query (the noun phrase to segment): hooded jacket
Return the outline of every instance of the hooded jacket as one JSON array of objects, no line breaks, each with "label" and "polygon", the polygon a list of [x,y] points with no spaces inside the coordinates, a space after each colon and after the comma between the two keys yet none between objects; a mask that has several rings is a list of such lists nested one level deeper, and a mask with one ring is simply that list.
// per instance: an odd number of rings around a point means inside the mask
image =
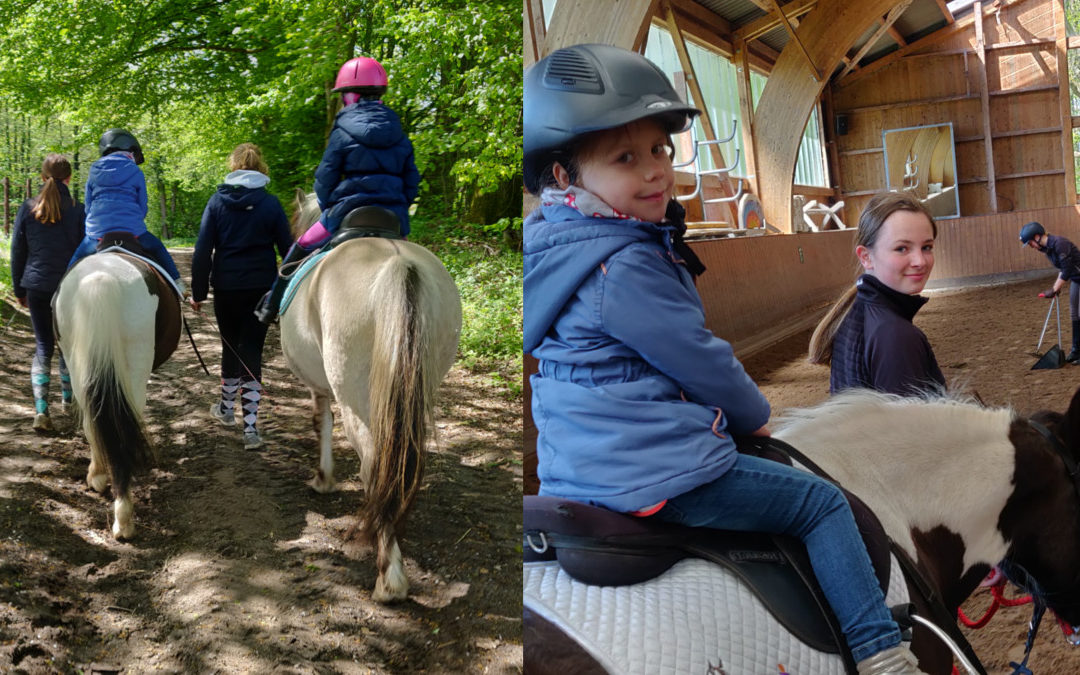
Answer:
[{"label": "hooded jacket", "polygon": [[54,293],[73,253],[83,238],[85,212],[82,204],[73,202],[68,186],[58,181],[57,185],[60,195],[61,215],[57,223],[43,224],[34,217],[33,209],[37,203],[37,197],[24,201],[17,212],[11,242],[11,269],[14,292],[17,298],[25,298],[27,289],[43,293]]},{"label": "hooded jacket", "polygon": [[873,275],[864,274],[856,282],[856,299],[834,336],[831,361],[830,392],[835,393],[851,388],[868,388],[887,393],[909,396],[944,387],[946,383],[926,336],[912,321],[916,313],[927,301],[925,297],[900,293],[888,287]]},{"label": "hooded jacket", "polygon": [[410,229],[408,209],[417,196],[420,176],[415,164],[413,148],[393,110],[378,101],[362,100],[342,109],[337,115],[323,157],[315,173],[315,191],[323,211],[321,223],[329,232],[336,231],[343,217],[350,211],[361,206],[374,205],[389,209],[399,217],[402,235],[407,235]]},{"label": "hooded jacket", "polygon": [[106,232],[117,231],[129,232],[137,236],[147,231],[145,220],[148,208],[146,184],[143,173],[129,153],[115,152],[98,159],[91,166],[85,188],[86,236],[100,239]]},{"label": "hooded jacket", "polygon": [[735,445],[731,435],[751,433],[767,423],[770,412],[768,402],[734,356],[731,346],[706,329],[703,307],[689,272],[671,248],[675,227],[632,220],[589,218],[566,206],[546,205],[529,215],[524,226],[524,348],[539,360],[538,373],[532,376],[532,407],[538,430],[540,492],[625,512],[638,510],[686,492],[723,475],[735,461]]},{"label": "hooded jacket", "polygon": [[207,297],[211,283],[217,291],[268,290],[278,274],[275,248],[284,257],[292,243],[288,220],[279,199],[265,190],[270,178],[257,171],[236,171],[229,174],[205,207],[192,261],[192,298],[200,303]]},{"label": "hooded jacket", "polygon": [[1052,235],[1047,235],[1044,252],[1054,267],[1059,270],[1059,276],[1066,281],[1080,282],[1080,250],[1069,240],[1063,237]]}]

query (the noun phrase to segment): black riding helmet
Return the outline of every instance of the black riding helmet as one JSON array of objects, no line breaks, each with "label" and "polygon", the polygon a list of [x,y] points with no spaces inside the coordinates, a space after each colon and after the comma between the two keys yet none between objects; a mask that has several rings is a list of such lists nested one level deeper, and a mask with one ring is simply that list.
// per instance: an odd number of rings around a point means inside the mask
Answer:
[{"label": "black riding helmet", "polygon": [[136,164],[142,164],[144,160],[143,154],[140,146],[137,140],[132,134],[125,130],[116,128],[106,131],[101,138],[99,142],[99,146],[100,156],[104,157],[109,154],[120,151],[129,152],[133,154]]},{"label": "black riding helmet", "polygon": [[1021,228],[1019,237],[1022,243],[1022,246],[1027,246],[1029,242],[1033,240],[1036,235],[1046,235],[1045,228],[1038,222],[1033,221],[1026,224]]},{"label": "black riding helmet", "polygon": [[559,49],[531,66],[524,74],[523,111],[523,169],[525,186],[532,193],[539,193],[541,174],[571,142],[589,132],[615,128],[648,117],[656,117],[670,134],[685,131],[700,111],[681,100],[665,74],[655,65],[637,53],[609,45],[587,44]]}]

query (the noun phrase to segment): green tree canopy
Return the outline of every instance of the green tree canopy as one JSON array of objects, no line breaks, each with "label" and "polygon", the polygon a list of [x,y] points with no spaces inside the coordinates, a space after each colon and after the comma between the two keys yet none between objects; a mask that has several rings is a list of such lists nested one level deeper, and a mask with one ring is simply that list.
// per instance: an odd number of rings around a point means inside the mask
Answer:
[{"label": "green tree canopy", "polygon": [[[147,178],[162,215],[178,228],[195,228],[206,198],[225,172],[225,157],[237,143],[248,141],[261,145],[271,167],[272,189],[285,198],[296,188],[309,189],[340,99],[330,92],[339,65],[356,54],[376,57],[387,69],[391,83],[384,101],[398,112],[414,146],[423,181],[420,208],[462,218],[482,195],[520,193],[521,4],[507,0],[115,0],[0,0],[0,167],[16,181],[34,172],[46,150],[68,152],[87,165],[96,155],[96,141],[105,128],[125,127],[136,133],[145,149]],[[520,200],[512,202],[493,217],[519,214]]]}]

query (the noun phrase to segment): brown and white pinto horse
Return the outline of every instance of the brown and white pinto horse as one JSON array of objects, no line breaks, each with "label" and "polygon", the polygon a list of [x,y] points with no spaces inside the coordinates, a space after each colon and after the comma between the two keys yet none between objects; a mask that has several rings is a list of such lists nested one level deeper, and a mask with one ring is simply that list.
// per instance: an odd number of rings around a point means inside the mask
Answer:
[{"label": "brown and white pinto horse", "polygon": [[114,499],[113,535],[118,539],[130,539],[135,533],[130,484],[135,471],[147,464],[153,452],[141,415],[146,403],[147,382],[152,370],[168,359],[178,345],[181,323],[179,298],[169,283],[144,260],[119,252],[102,252],[83,259],[65,275],[54,297],[54,319],[58,339],[70,369],[74,398],[79,404],[84,434],[91,448],[91,458],[86,480],[91,489],[102,493],[111,480]]},{"label": "brown and white pinto horse", "polygon": [[[943,601],[947,617],[956,617],[956,610],[998,562],[1032,580],[1040,597],[1066,624],[1080,625],[1080,499],[1076,473],[1080,455],[1080,390],[1064,414],[1043,412],[1028,419],[1007,408],[991,409],[976,403],[949,398],[911,399],[860,391],[841,394],[816,407],[789,411],[776,426],[776,437],[792,445],[872,509],[894,543],[916,561],[932,591]],[[641,671],[635,664],[619,669],[602,666],[603,656],[537,618],[526,609],[526,670],[552,673],[552,663],[562,672]],[[916,624],[912,647],[924,672],[944,675],[952,669],[951,653],[926,627]],[[914,602],[920,595],[909,576],[908,585]],[[792,662],[773,652],[771,664]],[[529,635],[544,635],[530,644]]]}]

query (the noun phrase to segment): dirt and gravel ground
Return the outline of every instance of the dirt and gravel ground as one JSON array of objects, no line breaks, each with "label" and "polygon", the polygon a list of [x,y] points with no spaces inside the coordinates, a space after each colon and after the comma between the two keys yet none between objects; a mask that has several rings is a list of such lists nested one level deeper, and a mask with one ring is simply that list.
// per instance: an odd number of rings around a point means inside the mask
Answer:
[{"label": "dirt and gravel ground", "polygon": [[[1064,412],[1080,383],[1080,366],[1067,365],[1057,370],[1029,370],[1037,359],[1033,354],[1048,310],[1048,302],[1036,296],[1049,282],[1045,279],[1024,283],[929,293],[930,300],[916,317],[916,322],[926,333],[950,386],[976,392],[989,406],[1009,405],[1023,414],[1045,409]],[[829,368],[809,364],[804,360],[810,333],[803,333],[745,360],[745,365],[772,404],[774,415],[790,407],[812,405],[828,397]],[[1031,605],[1000,609],[983,630],[964,630],[990,675],[1002,675],[1014,672],[1008,663],[1021,661],[1031,610]],[[1080,673],[1080,648],[1067,643],[1050,615],[1044,620],[1028,664],[1032,672],[1042,675],[1061,675]],[[991,603],[989,590],[979,589],[962,607],[970,618],[980,618]],[[1072,333],[1066,308],[1062,316],[1063,346],[1067,352]],[[1052,319],[1041,352],[1057,342],[1056,328]],[[1007,596],[1017,595],[1016,589],[1010,586]]]},{"label": "dirt and gravel ground", "polygon": [[[429,452],[425,484],[401,541],[411,585],[408,601],[386,607],[370,600],[375,573],[372,549],[344,539],[363,497],[356,456],[338,426],[334,429],[339,492],[321,496],[306,486],[318,461],[307,392],[291,377],[280,351],[276,326],[268,337],[261,430],[269,443],[261,452],[243,451],[239,432],[219,426],[206,412],[217,391],[218,340],[213,324],[185,310],[197,343],[214,376],[203,373],[187,340],[151,379],[146,418],[161,459],[135,484],[137,538],[118,544],[109,534],[110,501],[86,488],[88,447],[73,417],[54,409],[55,433],[43,436],[33,433],[29,367],[34,344],[28,316],[8,302],[0,304],[0,574],[0,673],[521,673],[521,398],[457,367],[444,382],[438,417],[439,444]],[[185,274],[191,252],[173,252]]]}]

